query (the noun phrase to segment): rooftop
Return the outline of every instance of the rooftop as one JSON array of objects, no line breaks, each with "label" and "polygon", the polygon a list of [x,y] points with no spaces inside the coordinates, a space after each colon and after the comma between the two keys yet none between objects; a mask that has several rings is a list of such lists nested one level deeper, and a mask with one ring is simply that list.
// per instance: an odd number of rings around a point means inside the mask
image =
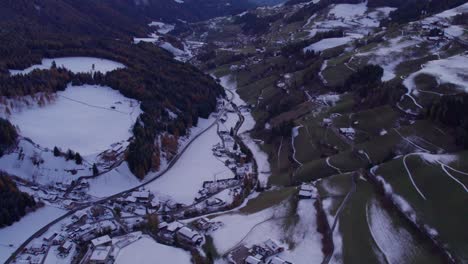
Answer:
[{"label": "rooftop", "polygon": [[99,237],[92,240],[91,239],[92,244],[96,247],[97,246],[111,242],[112,240],[108,235],[104,235],[106,236]]},{"label": "rooftop", "polygon": [[110,254],[112,248],[110,247],[112,246],[108,246],[106,247],[99,247],[95,248],[90,258],[90,261],[105,261],[108,257]]}]

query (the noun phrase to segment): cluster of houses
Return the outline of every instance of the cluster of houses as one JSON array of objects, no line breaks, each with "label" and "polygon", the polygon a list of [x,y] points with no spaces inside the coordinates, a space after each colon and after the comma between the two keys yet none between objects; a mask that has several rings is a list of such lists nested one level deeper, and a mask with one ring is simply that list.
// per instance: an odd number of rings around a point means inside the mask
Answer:
[{"label": "cluster of houses", "polygon": [[268,240],[260,244],[256,244],[249,248],[244,245],[240,245],[233,250],[227,255],[227,259],[230,264],[291,264],[293,263],[284,260],[277,255],[284,251],[284,248],[280,246],[281,245],[272,239],[268,239]]},{"label": "cluster of houses", "polygon": [[108,235],[102,236],[91,240],[90,246],[82,259],[81,263],[92,264],[104,264],[113,263],[120,250],[142,238],[143,236],[142,232],[133,232],[122,236],[112,237]]}]

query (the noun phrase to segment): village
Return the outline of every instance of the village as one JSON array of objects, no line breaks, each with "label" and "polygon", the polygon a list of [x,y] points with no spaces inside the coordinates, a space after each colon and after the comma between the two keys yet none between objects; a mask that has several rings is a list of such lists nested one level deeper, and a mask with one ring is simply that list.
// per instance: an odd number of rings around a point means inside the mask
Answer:
[{"label": "village", "polygon": [[[239,206],[242,202],[254,189],[257,184],[255,161],[236,136],[240,124],[236,123],[235,127],[226,126],[228,114],[236,115],[238,108],[226,103],[226,111],[220,114],[217,133],[221,141],[211,147],[212,155],[226,166],[233,174],[234,178],[218,179],[214,174],[212,180],[204,181],[192,204],[184,204],[153,192],[144,185],[102,200],[97,199],[89,195],[90,184],[88,179],[83,178],[76,182],[57,183],[49,186],[34,185],[29,182],[18,181],[22,189],[32,194],[36,200],[51,206],[65,209],[69,212],[46,228],[39,231],[16,257],[13,263],[114,263],[123,249],[142,239],[151,239],[162,245],[178,248],[191,254],[200,251],[205,242],[205,236],[217,230],[224,223],[209,220],[205,215],[227,211]],[[249,249],[243,248],[234,251],[225,258],[229,263],[270,263],[275,264],[288,263],[275,256],[282,251],[277,242],[270,240]],[[305,188],[300,194],[307,198],[311,196]]]}]

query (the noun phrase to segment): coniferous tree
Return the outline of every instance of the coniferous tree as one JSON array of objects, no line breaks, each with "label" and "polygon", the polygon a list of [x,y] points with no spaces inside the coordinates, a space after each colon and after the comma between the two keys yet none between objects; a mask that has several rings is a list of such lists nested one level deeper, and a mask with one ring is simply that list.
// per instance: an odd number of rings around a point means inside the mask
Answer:
[{"label": "coniferous tree", "polygon": [[92,168],[93,174],[93,176],[97,176],[99,173],[99,171],[97,167],[96,163],[94,163]]},{"label": "coniferous tree", "polygon": [[59,149],[57,149],[59,148],[55,146],[53,150],[53,153],[55,157],[57,157],[61,155],[61,153]]},{"label": "coniferous tree", "polygon": [[74,158],[77,165],[81,165],[83,161],[83,160],[81,156],[77,151],[75,154],[75,157]]}]

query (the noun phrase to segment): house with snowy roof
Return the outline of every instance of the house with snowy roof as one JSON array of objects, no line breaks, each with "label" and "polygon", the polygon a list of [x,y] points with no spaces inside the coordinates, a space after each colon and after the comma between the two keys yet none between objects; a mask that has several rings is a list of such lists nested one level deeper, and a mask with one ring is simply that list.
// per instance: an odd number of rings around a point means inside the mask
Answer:
[{"label": "house with snowy roof", "polygon": [[112,239],[107,235],[90,240],[93,246],[94,247],[103,246],[107,246],[112,244]]},{"label": "house with snowy roof", "polygon": [[268,263],[269,264],[291,264],[293,263],[284,260],[278,257],[275,257],[271,259]]},{"label": "house with snowy roof", "polygon": [[177,233],[177,238],[182,242],[188,243],[188,244],[192,245],[196,245],[200,244],[203,240],[203,238],[200,234],[193,230],[185,226],[181,228],[180,228],[178,232]]},{"label": "house with snowy roof", "polygon": [[245,260],[245,264],[263,264],[264,262],[262,260],[252,256],[248,256]]},{"label": "house with snowy roof", "polygon": [[112,250],[112,246],[99,246],[94,249],[91,255],[88,263],[91,264],[104,264],[108,263],[111,255]]}]

